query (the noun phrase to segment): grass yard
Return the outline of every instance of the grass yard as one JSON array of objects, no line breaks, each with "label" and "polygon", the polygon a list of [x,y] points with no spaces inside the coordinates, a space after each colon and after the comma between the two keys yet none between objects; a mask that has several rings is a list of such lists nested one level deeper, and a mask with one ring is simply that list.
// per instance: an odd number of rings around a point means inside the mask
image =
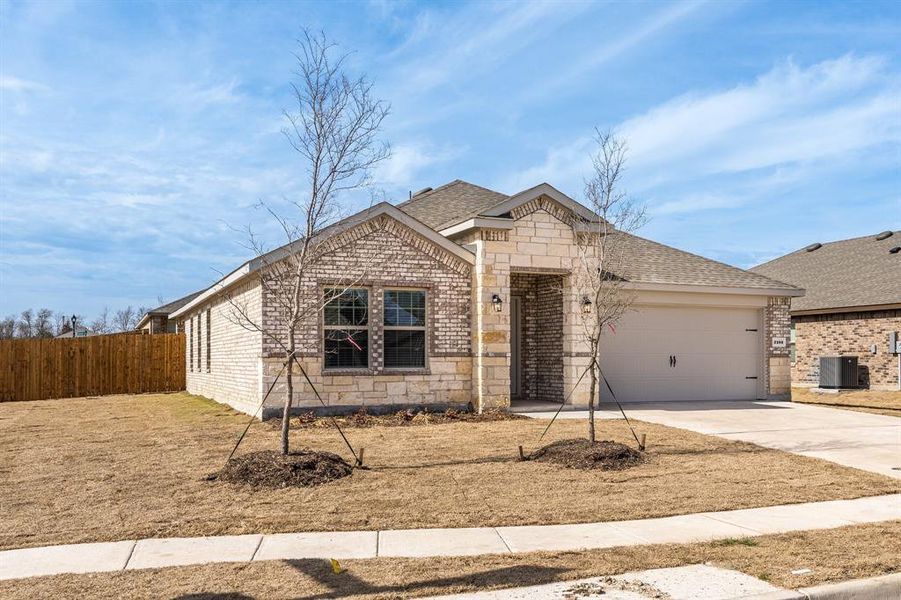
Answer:
[{"label": "grass yard", "polygon": [[[721,542],[618,548],[591,551],[497,555],[461,558],[348,560],[341,564],[348,571],[336,576],[325,560],[271,561],[256,563],[232,563],[83,575],[64,575],[0,582],[0,597],[33,598],[163,598],[219,599],[224,598],[316,598],[391,599],[530,585],[648,569],[709,562],[716,565],[737,570],[789,589],[880,575],[901,571],[901,521],[742,539],[730,544]],[[791,571],[806,568],[812,572],[794,576]]]},{"label": "grass yard", "polygon": [[812,392],[809,388],[792,388],[792,401],[801,403],[816,404],[839,408],[875,413],[892,416],[901,417],[901,391],[856,390],[834,394]]},{"label": "grass yard", "polygon": [[[394,427],[379,426],[346,430],[353,444],[364,447],[368,470],[316,488],[256,489],[203,480],[205,475],[220,468],[248,418],[211,401],[181,393],[8,403],[0,405],[0,502],[4,517],[0,522],[0,548],[155,537],[331,530],[543,524],[619,520],[901,492],[900,481],[818,460],[653,424],[638,423],[639,432],[648,434],[648,461],[630,470],[614,472],[569,470],[545,463],[517,461],[517,445],[533,449],[546,422],[529,420]],[[292,443],[348,455],[338,435],[331,429],[315,428],[294,431]],[[240,451],[277,448],[278,430],[271,422],[253,424]],[[599,421],[600,437],[634,444],[623,421]],[[557,422],[546,441],[584,435],[585,424],[580,421]]]}]

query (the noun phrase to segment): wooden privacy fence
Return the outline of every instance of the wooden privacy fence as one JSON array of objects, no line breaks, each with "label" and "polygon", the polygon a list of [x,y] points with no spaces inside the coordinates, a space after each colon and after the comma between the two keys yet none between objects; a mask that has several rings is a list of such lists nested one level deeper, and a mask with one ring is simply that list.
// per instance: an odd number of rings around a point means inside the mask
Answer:
[{"label": "wooden privacy fence", "polygon": [[73,338],[29,339],[0,340],[0,402],[118,394],[185,390],[185,337],[184,333],[172,334],[146,335],[124,333]]}]

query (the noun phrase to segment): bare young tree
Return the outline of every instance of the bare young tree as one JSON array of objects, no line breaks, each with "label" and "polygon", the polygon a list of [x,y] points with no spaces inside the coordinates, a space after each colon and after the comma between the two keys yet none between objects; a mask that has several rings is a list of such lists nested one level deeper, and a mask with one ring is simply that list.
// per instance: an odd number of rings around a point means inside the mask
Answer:
[{"label": "bare young tree", "polygon": [[390,156],[390,147],[378,139],[382,123],[389,112],[388,104],[374,97],[371,82],[364,76],[353,78],[345,73],[346,54],[337,54],[337,47],[323,35],[306,31],[298,43],[296,82],[292,83],[295,108],[284,113],[288,123],[282,132],[303,163],[306,189],[302,197],[292,200],[284,213],[267,204],[262,205],[277,223],[286,243],[284,252],[268,253],[248,227],[249,246],[263,262],[258,272],[263,295],[276,309],[263,323],[238,299],[226,293],[233,320],[245,328],[260,332],[284,354],[286,391],[281,424],[281,453],[289,453],[289,418],[295,395],[294,380],[300,328],[331,299],[344,293],[349,284],[336,285],[326,299],[316,288],[310,289],[310,275],[330,252],[316,241],[318,234],[342,214],[342,199],[350,192],[370,187],[373,167]]},{"label": "bare young tree", "polygon": [[596,442],[595,425],[595,400],[600,396],[601,368],[600,354],[602,338],[606,331],[614,331],[615,325],[630,308],[635,299],[634,292],[628,288],[629,264],[629,234],[641,227],[647,221],[644,207],[635,202],[621,188],[627,152],[626,142],[610,133],[595,131],[596,152],[592,157],[592,175],[586,180],[584,195],[588,205],[600,218],[594,221],[580,221],[576,224],[579,261],[574,273],[574,290],[582,307],[581,314],[583,336],[589,350],[590,363],[588,368],[590,379],[588,438],[591,443]]}]

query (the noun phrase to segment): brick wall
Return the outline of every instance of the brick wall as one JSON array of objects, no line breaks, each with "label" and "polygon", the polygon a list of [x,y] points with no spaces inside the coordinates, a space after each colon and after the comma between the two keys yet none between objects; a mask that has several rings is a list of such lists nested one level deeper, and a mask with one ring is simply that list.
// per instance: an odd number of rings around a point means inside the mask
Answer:
[{"label": "brick wall", "polygon": [[[183,324],[189,347],[193,344],[193,352],[187,351],[186,388],[189,393],[204,396],[229,405],[244,412],[253,413],[258,407],[261,397],[261,359],[262,335],[243,326],[234,306],[237,306],[251,318],[258,322],[261,314],[261,292],[258,280],[245,283],[230,292],[231,302],[221,298],[214,299],[184,316]],[[207,309],[209,309],[209,337],[207,337]],[[200,342],[196,339],[198,323],[200,328]],[[198,354],[201,360],[198,369]]]},{"label": "brick wall", "polygon": [[[422,404],[465,405],[471,401],[471,265],[441,249],[391,218],[377,218],[330,240],[323,259],[319,260],[305,283],[305,296],[313,300],[313,308],[299,329],[296,339],[304,366],[325,402],[332,406],[369,406]],[[323,370],[323,329],[318,301],[327,287],[343,288],[349,286],[368,289],[369,295],[369,368],[360,370]],[[425,369],[385,370],[383,358],[383,294],[386,289],[411,288],[426,290],[427,303],[427,360]],[[283,353],[277,343],[264,339],[264,389],[268,388],[281,366]],[[273,294],[264,291],[264,317],[268,329],[286,339],[286,333],[278,333],[281,323],[279,305]],[[321,406],[310,389],[303,384],[297,404],[301,408]],[[285,386],[279,382],[265,404],[270,409],[284,404]]]},{"label": "brick wall", "polygon": [[[888,335],[890,331],[901,332],[901,310],[893,310],[853,313],[839,313],[824,315],[806,315],[793,317],[796,337],[796,360],[791,369],[793,383],[803,385],[819,385],[819,357],[824,356],[858,355],[859,373],[859,384],[874,389],[898,389],[897,356],[888,352]],[[871,353],[871,345],[876,345],[876,354]]]},{"label": "brick wall", "polygon": [[510,295],[521,297],[522,331],[520,350],[521,354],[522,384],[520,399],[528,401],[540,400],[562,402],[564,398],[563,381],[563,337],[561,333],[563,326],[563,277],[558,275],[547,275],[528,273],[512,273]]}]

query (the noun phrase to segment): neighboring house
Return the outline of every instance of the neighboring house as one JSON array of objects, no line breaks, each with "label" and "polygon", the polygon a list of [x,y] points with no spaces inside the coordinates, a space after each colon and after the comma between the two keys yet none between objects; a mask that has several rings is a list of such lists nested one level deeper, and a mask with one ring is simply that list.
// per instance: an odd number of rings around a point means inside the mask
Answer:
[{"label": "neighboring house", "polygon": [[[588,399],[588,376],[578,382],[589,361],[581,333],[582,296],[571,288],[570,275],[578,258],[573,221],[598,219],[595,214],[546,183],[509,197],[459,180],[436,189],[426,189],[400,205],[378,204],[326,229],[315,240],[330,257],[306,282],[308,293],[324,299],[325,291],[355,279],[354,288],[329,304],[321,314],[308,320],[297,337],[302,362],[326,403],[335,411],[360,406],[408,405],[506,407],[513,401],[547,401],[585,406]],[[790,389],[788,347],[770,341],[789,337],[789,298],[804,293],[791,285],[637,237],[628,235],[630,266],[628,277],[637,295],[636,307],[604,338],[603,370],[620,401],[787,399]],[[188,341],[187,389],[253,414],[282,366],[283,352],[260,333],[236,324],[235,305],[257,320],[280,310],[260,285],[260,271],[291,250],[284,247],[263,258],[251,259],[169,316],[183,321]],[[283,400],[284,385],[276,385],[263,410],[264,417],[275,414]],[[300,404],[304,411],[320,405],[304,384]]]},{"label": "neighboring house", "polygon": [[794,347],[792,363],[792,380],[797,386],[818,386],[820,356],[858,356],[859,385],[873,389],[899,389],[899,355],[889,352],[889,333],[901,332],[901,231],[887,231],[876,235],[811,245],[751,269],[755,273],[789,282],[806,289],[806,296],[792,299],[791,306]]},{"label": "neighboring house", "polygon": [[151,310],[144,314],[136,329],[150,334],[165,333],[175,333],[177,330],[177,320],[170,320],[170,315],[175,311],[181,308],[199,295],[203,291],[199,291]]},{"label": "neighboring house", "polygon": [[66,330],[54,337],[58,338],[85,337],[90,336],[96,335],[96,334],[83,325],[76,324],[74,336],[71,327],[66,326]]}]

